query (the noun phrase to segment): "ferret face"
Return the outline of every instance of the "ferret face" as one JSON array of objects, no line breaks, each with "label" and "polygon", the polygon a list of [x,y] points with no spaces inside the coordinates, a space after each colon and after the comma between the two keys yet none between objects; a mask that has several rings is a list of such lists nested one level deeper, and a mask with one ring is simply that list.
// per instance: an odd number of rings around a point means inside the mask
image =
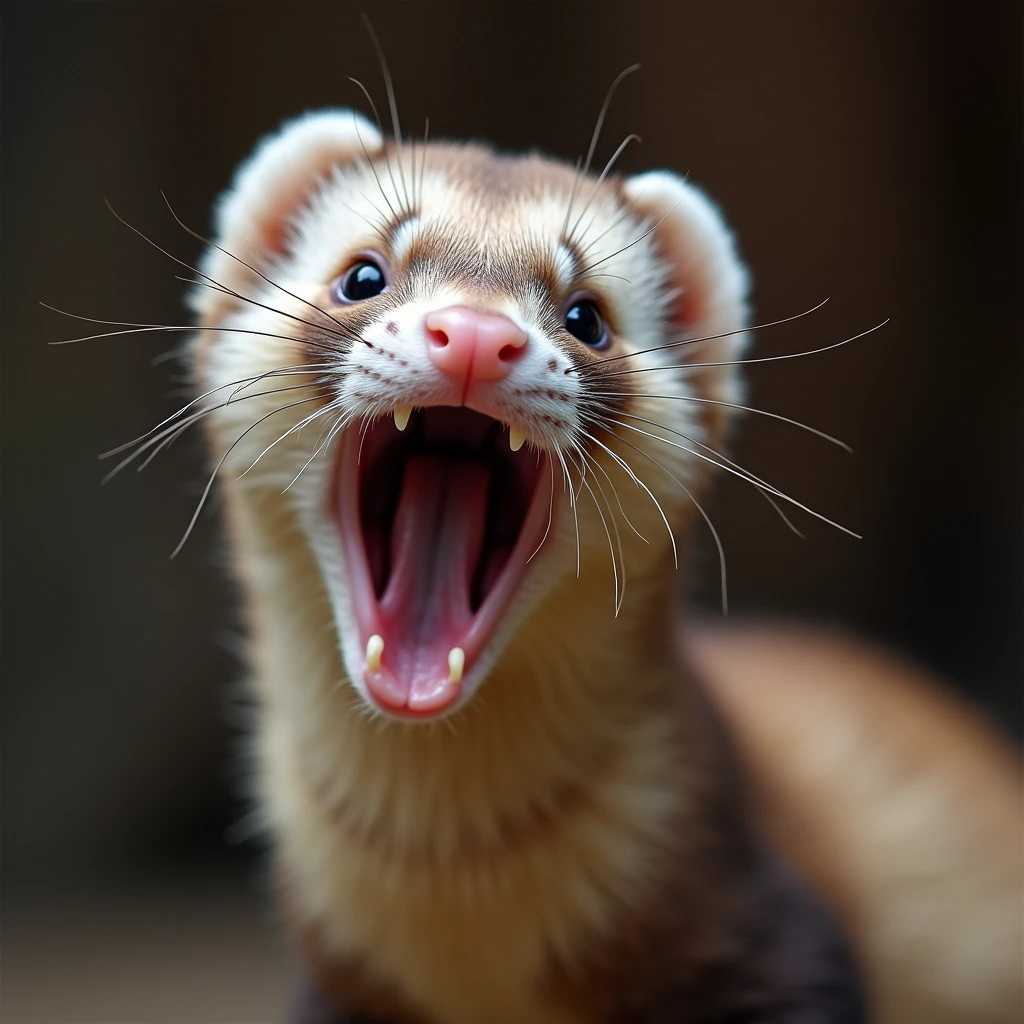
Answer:
[{"label": "ferret face", "polygon": [[[203,329],[192,349],[199,387],[214,410],[206,417],[216,449],[226,450],[223,483],[254,507],[283,506],[316,559],[328,598],[348,679],[372,709],[397,717],[429,720],[466,705],[524,622],[557,586],[578,575],[579,595],[610,624],[646,580],[672,566],[678,530],[692,517],[694,494],[723,434],[726,406],[739,396],[733,366],[697,365],[734,360],[743,345],[745,278],[718,214],[697,190],[668,174],[651,174],[613,184],[539,157],[506,157],[478,147],[385,145],[374,128],[348,111],[304,117],[265,143],[242,169],[219,211],[219,237],[202,264],[207,281],[193,296]],[[679,341],[728,332],[732,335],[681,347]]]}]

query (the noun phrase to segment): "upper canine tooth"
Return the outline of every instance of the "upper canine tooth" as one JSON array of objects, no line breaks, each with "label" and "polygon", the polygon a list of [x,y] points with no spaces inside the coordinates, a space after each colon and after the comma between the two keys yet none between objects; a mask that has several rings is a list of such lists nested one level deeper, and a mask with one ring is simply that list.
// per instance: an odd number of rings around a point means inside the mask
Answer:
[{"label": "upper canine tooth", "polygon": [[400,431],[404,431],[409,421],[412,411],[412,407],[397,407],[393,410],[393,414],[396,427]]},{"label": "upper canine tooth", "polygon": [[367,642],[366,649],[366,669],[372,672],[376,672],[380,670],[381,664],[381,657],[384,647],[384,640],[379,634],[372,634]]},{"label": "upper canine tooth", "polygon": [[460,684],[462,679],[465,662],[465,654],[463,649],[459,647],[454,647],[449,652],[448,657],[449,681],[454,685]]},{"label": "upper canine tooth", "polygon": [[510,425],[509,432],[509,443],[512,451],[518,451],[522,446],[526,439],[525,433],[520,429]]}]

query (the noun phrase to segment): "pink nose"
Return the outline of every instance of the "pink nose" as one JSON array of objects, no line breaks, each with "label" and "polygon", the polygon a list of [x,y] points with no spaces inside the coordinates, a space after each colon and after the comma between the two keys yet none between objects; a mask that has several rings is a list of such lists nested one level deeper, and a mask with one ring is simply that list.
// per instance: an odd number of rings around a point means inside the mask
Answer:
[{"label": "pink nose", "polygon": [[429,313],[426,318],[428,353],[436,368],[460,381],[466,389],[474,381],[499,381],[510,373],[515,363],[524,353],[528,338],[526,334],[508,318],[502,315],[479,312],[466,307],[453,306]]}]

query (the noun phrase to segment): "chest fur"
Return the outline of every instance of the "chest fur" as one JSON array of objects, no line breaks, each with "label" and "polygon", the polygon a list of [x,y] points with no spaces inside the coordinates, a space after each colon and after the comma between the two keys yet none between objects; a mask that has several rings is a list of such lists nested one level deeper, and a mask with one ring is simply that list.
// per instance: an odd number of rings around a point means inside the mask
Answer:
[{"label": "chest fur", "polygon": [[[421,794],[373,789],[363,794],[317,779],[306,752],[297,748],[285,722],[269,722],[264,741],[264,786],[296,912],[317,932],[325,961],[359,962],[378,984],[404,992],[408,1002],[444,1022],[531,1021],[569,1024],[586,1018],[546,999],[546,983],[553,971],[570,967],[590,938],[608,932],[619,908],[635,901],[651,883],[652,850],[664,844],[679,801],[665,782],[668,754],[662,729],[651,728],[646,741],[617,745],[598,758],[589,777],[569,778],[529,803],[492,790],[487,807],[468,801],[458,785],[436,788],[430,780]],[[411,808],[448,800],[463,800],[461,816],[437,813],[434,831],[427,832],[432,814],[421,817]],[[382,801],[375,809],[364,801]]]}]

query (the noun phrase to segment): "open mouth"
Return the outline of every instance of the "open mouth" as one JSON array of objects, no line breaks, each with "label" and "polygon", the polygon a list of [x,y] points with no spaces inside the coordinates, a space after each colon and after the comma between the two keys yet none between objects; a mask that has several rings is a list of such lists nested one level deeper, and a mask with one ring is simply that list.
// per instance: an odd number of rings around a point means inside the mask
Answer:
[{"label": "open mouth", "polygon": [[468,676],[517,591],[530,559],[545,538],[550,512],[548,489],[540,485],[547,457],[525,448],[512,452],[506,425],[465,408],[435,407],[415,411],[402,432],[390,416],[348,429],[342,441],[336,506],[361,644],[367,653],[362,679],[373,701],[389,711],[420,717],[436,715],[456,702]]}]

